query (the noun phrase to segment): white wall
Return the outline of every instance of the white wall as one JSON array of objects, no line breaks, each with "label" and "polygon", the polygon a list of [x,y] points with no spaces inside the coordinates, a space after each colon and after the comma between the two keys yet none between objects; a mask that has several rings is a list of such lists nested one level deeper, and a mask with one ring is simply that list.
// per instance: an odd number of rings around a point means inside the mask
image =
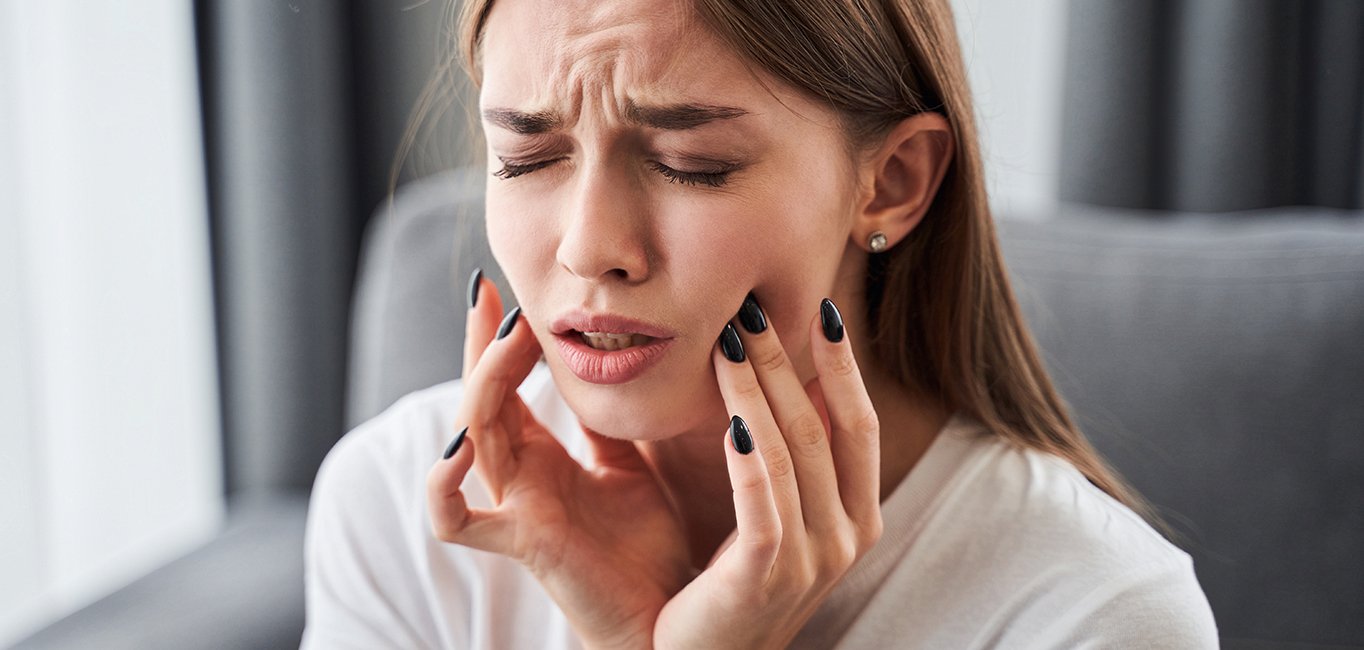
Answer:
[{"label": "white wall", "polygon": [[975,99],[987,174],[987,185],[997,218],[1045,218],[1054,214],[1058,203],[1063,63],[1068,0],[951,0]]},{"label": "white wall", "polygon": [[221,478],[205,196],[190,2],[167,0],[104,4],[71,0],[0,0],[0,647],[64,612],[94,599],[205,540],[221,520]]}]

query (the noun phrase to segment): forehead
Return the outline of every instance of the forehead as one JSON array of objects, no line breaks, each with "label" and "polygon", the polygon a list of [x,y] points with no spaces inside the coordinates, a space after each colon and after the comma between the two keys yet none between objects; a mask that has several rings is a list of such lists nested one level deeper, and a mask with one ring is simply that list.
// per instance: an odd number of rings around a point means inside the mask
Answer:
[{"label": "forehead", "polygon": [[585,1],[573,0],[498,0],[487,18],[482,41],[483,86],[480,95],[480,107],[497,106],[550,110],[566,115],[571,123],[586,100],[624,107],[627,100],[710,100],[721,94],[728,102],[748,101],[757,106],[774,99],[767,93],[771,83],[762,83],[742,58],[707,29],[688,3],[668,0]]}]

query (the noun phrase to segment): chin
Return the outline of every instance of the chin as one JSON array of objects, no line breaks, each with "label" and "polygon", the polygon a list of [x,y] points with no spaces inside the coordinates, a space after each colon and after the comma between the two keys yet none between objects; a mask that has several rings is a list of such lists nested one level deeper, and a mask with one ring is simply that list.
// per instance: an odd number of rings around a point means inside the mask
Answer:
[{"label": "chin", "polygon": [[[723,401],[715,382],[690,382],[691,388],[680,389],[679,382],[660,377],[649,381],[640,380],[618,385],[599,385],[583,382],[566,369],[560,368],[554,373],[554,379],[566,403],[584,425],[605,436],[624,440],[647,441],[667,439],[704,425],[711,414],[722,425],[727,418]],[[717,436],[723,431],[717,427]]]}]

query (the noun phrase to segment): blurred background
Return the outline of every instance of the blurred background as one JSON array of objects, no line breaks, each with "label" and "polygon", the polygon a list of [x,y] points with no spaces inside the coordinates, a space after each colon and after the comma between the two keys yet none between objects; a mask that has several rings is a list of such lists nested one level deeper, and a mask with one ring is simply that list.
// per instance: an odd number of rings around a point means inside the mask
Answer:
[{"label": "blurred background", "polygon": [[[0,645],[24,648],[297,647],[302,628],[302,535],[307,495],[319,461],[339,436],[407,391],[457,376],[464,278],[487,258],[480,239],[482,168],[464,169],[483,146],[465,107],[477,105],[461,72],[444,62],[457,5],[440,0],[281,0],[109,3],[0,0]],[[991,200],[1017,293],[1063,394],[1101,450],[1153,501],[1193,556],[1228,648],[1364,647],[1364,2],[1349,0],[952,0],[977,103]]]}]

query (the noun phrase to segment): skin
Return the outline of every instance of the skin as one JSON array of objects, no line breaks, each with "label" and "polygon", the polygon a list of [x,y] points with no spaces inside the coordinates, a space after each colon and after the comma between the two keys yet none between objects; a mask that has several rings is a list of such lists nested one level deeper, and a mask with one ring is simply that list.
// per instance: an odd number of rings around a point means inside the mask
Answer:
[{"label": "skin", "polygon": [[[455,456],[436,464],[429,478],[429,502],[437,538],[515,556],[539,578],[589,646],[778,644],[793,637],[844,572],[880,537],[879,503],[920,458],[949,417],[928,398],[906,391],[875,364],[865,341],[863,284],[869,234],[880,229],[895,246],[922,220],[951,159],[953,142],[947,120],[930,112],[904,120],[876,148],[851,156],[834,112],[744,62],[685,11],[648,2],[584,3],[498,0],[485,26],[481,101],[491,172],[530,165],[536,169],[509,179],[490,175],[487,191],[489,245],[524,311],[509,336],[493,341],[503,304],[491,282],[483,281],[479,306],[470,311],[461,422],[469,424],[468,439]],[[578,380],[559,355],[549,322],[574,307],[625,315],[669,328],[677,338],[661,362],[632,382],[602,386]],[[590,469],[579,467],[520,403],[514,390],[542,353],[560,391],[587,431],[595,454]],[[685,129],[651,129],[628,120],[628,103],[645,106],[691,103],[737,107],[746,114]],[[488,110],[546,111],[559,119],[552,133],[519,134],[488,117]],[[496,509],[468,511],[458,487],[471,467],[488,487]],[[848,335],[837,344],[822,338],[817,308],[825,296],[839,305]],[[750,359],[735,365],[718,353],[715,339],[728,321],[738,328]],[[771,325],[760,335],[743,331],[734,315],[751,290]],[[735,167],[718,186],[671,181],[656,165],[684,172],[715,171],[722,161]],[[723,434],[735,412],[750,424],[759,451],[739,455]]]}]

